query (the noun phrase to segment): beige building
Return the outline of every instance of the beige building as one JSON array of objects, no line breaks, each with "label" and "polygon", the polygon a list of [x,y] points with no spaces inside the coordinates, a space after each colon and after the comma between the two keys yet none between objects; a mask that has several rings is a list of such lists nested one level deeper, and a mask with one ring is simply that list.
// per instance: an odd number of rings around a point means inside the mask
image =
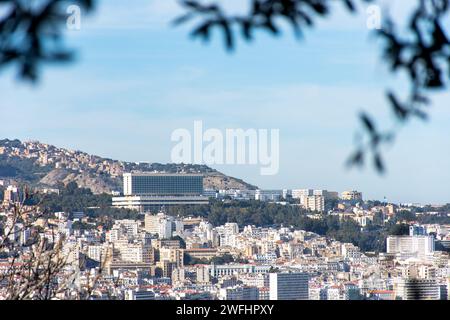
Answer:
[{"label": "beige building", "polygon": [[307,209],[313,211],[321,212],[325,211],[325,200],[324,196],[318,195],[314,195],[312,196],[306,196],[302,198],[303,206]]},{"label": "beige building", "polygon": [[196,277],[197,283],[205,284],[206,283],[210,283],[210,272],[208,267],[206,266],[202,267],[200,267],[196,268],[196,273],[197,279]]},{"label": "beige building", "polygon": [[356,200],[362,200],[362,193],[357,191],[353,191],[355,190],[351,191],[346,191],[342,192],[341,197],[342,200],[349,200],[347,201]]},{"label": "beige building", "polygon": [[184,265],[184,260],[183,262],[184,254],[184,250],[182,249],[168,248],[162,248],[160,249],[159,250],[159,260],[162,261],[166,261],[174,263],[177,268],[182,268]]},{"label": "beige building", "polygon": [[152,263],[154,260],[154,256],[153,249],[150,244],[136,243],[130,243],[126,240],[119,240],[114,243],[114,259],[122,261],[140,263]]},{"label": "beige building", "polygon": [[159,213],[155,215],[149,214],[145,214],[144,223],[144,230],[150,233],[155,234],[159,233],[159,225],[162,219],[164,219],[164,213]]}]

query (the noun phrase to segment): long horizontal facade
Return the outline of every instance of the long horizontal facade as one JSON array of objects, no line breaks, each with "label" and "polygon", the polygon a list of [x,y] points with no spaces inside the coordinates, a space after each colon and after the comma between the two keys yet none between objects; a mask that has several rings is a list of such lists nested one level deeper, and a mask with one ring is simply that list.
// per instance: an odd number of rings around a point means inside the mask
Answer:
[{"label": "long horizontal facade", "polygon": [[250,274],[256,273],[254,274],[261,273],[268,273],[272,267],[269,265],[262,265],[232,264],[227,265],[211,265],[210,270],[210,275],[215,277],[227,275],[232,275],[246,273]]},{"label": "long horizontal facade", "polygon": [[208,203],[208,198],[201,196],[166,196],[168,197],[160,196],[125,196],[123,197],[115,197],[112,199],[114,207],[133,209],[144,211],[153,209],[157,209],[162,206],[183,205],[199,205]]},{"label": "long horizontal facade", "polygon": [[163,206],[186,205],[199,205],[208,203],[208,197],[203,196],[203,175],[199,174],[142,173],[125,173],[123,176],[123,195],[118,197],[113,197],[112,202],[113,207],[135,209],[141,212],[155,210],[160,210]]},{"label": "long horizontal facade", "polygon": [[190,195],[203,195],[203,175],[199,174],[181,174],[159,173],[126,173],[123,175],[124,183],[123,193],[125,196],[136,195],[149,195],[174,196],[179,195],[183,196]]}]

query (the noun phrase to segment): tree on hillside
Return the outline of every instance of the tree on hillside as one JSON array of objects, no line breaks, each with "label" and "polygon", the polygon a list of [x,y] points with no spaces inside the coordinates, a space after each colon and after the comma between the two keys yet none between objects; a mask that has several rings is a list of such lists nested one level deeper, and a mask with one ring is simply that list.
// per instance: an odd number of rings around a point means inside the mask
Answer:
[{"label": "tree on hillside", "polygon": [[[104,283],[104,274],[107,264],[111,259],[111,252],[100,258],[97,275],[85,274],[85,282],[76,282],[80,275],[80,259],[78,255],[73,255],[75,248],[66,241],[64,233],[55,231],[47,214],[40,209],[38,205],[27,206],[23,203],[15,204],[10,208],[6,209],[7,215],[0,220],[0,298],[8,300],[44,300],[74,298],[80,300],[93,299],[102,295],[100,289]],[[108,282],[109,289],[106,293],[113,300],[118,297],[119,280]]]},{"label": "tree on hillside", "polygon": [[[52,299],[63,293],[71,283],[71,272],[66,269],[68,265],[68,254],[63,249],[64,237],[58,237],[54,234],[43,238],[39,233],[39,225],[47,223],[42,214],[37,207],[28,207],[21,204],[13,206],[0,229],[0,254],[2,259],[0,273],[0,296],[8,300],[25,300],[29,299],[42,300]],[[60,281],[56,281],[58,275]]]},{"label": "tree on hillside", "polygon": [[409,233],[409,225],[401,223],[396,223],[398,224],[393,224],[393,225],[389,227],[388,232],[389,235],[408,235]]}]

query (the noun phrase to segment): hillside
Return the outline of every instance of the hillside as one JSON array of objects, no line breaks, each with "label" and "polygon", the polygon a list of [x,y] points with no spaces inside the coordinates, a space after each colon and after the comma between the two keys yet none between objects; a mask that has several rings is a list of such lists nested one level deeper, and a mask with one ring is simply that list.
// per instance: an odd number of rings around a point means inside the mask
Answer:
[{"label": "hillside", "polygon": [[205,189],[256,189],[256,187],[236,178],[227,176],[205,165],[181,164],[141,163],[126,162],[104,158],[79,151],[74,151],[35,141],[23,142],[19,140],[2,139],[0,143],[0,179],[9,179],[39,187],[57,187],[61,184],[65,185],[74,180],[80,187],[89,188],[95,193],[110,193],[114,191],[122,191],[122,173],[131,171],[181,173],[201,173],[205,174],[204,185]]}]

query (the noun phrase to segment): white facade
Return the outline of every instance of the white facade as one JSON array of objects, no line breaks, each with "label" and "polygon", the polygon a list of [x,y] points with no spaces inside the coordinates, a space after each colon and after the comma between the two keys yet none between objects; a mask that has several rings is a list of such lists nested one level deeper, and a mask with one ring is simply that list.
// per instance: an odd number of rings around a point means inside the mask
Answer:
[{"label": "white facade", "polygon": [[160,239],[168,239],[172,237],[172,221],[171,221],[167,219],[162,219],[159,223],[159,229],[158,234]]},{"label": "white facade", "polygon": [[262,201],[279,201],[280,199],[283,195],[283,190],[259,190],[259,189],[255,191],[255,200]]},{"label": "white facade", "polygon": [[146,231],[152,234],[158,234],[160,239],[167,239],[172,237],[173,229],[173,218],[165,215],[165,214],[161,212],[156,215],[146,214],[144,219],[145,231]]},{"label": "white facade", "polygon": [[304,196],[309,196],[313,195],[313,189],[295,189],[293,190],[292,191],[292,198],[295,199],[300,199]]},{"label": "white facade", "polygon": [[433,253],[435,248],[434,238],[431,236],[389,236],[387,239],[387,254],[396,254],[399,258],[404,259],[411,257],[423,257]]}]

